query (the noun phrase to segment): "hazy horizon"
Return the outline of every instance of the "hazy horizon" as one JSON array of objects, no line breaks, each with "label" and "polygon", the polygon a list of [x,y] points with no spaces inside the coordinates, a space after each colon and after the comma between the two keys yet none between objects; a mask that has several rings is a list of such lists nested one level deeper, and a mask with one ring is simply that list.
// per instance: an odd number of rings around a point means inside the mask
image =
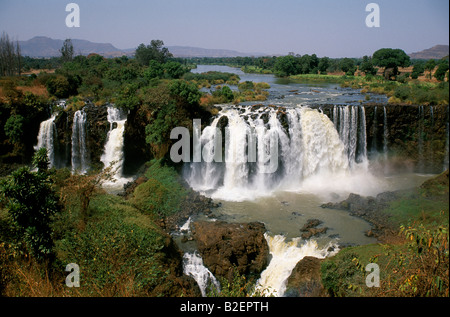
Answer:
[{"label": "hazy horizon", "polygon": [[[122,2],[117,0],[101,1],[74,0],[80,7],[80,28],[68,28],[64,22],[69,13],[64,10],[70,1],[50,0],[43,2],[28,0],[0,0],[0,31],[8,33],[14,40],[26,41],[36,36],[45,36],[55,39],[81,39],[99,43],[110,43],[121,50],[135,48],[141,43],[149,44],[152,39],[163,39],[165,46],[186,46],[210,49],[225,49],[246,53],[279,54],[284,55],[290,52],[298,54],[316,54],[320,57],[326,56],[334,58],[370,55],[379,48],[388,47],[403,49],[408,54],[420,51],[436,45],[449,45],[449,2],[445,0],[420,0],[372,1],[350,0],[333,1],[327,0],[280,0],[229,0],[225,1],[207,0],[162,0]],[[367,28],[365,21],[370,12],[365,11],[366,5],[372,2],[377,3],[380,9],[380,27]]]}]

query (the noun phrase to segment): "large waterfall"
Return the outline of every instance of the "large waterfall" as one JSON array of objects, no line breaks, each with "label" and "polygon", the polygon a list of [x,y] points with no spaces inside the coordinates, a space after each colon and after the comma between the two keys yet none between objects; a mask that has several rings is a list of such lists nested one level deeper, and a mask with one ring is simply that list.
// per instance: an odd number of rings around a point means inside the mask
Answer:
[{"label": "large waterfall", "polygon": [[54,122],[56,115],[54,114],[51,118],[40,123],[40,127],[37,139],[37,145],[33,148],[36,150],[43,148],[47,148],[47,153],[49,160],[49,167],[55,167],[55,145],[54,143],[57,137],[57,133],[56,126]]},{"label": "large waterfall", "polygon": [[72,132],[72,146],[71,157],[72,173],[79,173],[83,174],[87,172],[89,168],[89,163],[87,147],[86,140],[86,114],[83,110],[79,110],[74,113]]},{"label": "large waterfall", "polygon": [[[335,106],[333,122],[319,110],[303,106],[290,108],[239,106],[241,107],[224,107],[210,125],[203,130],[200,137],[203,157],[202,162],[191,162],[185,170],[185,178],[195,190],[203,192],[213,198],[239,201],[267,195],[276,190],[286,190],[290,191],[305,190],[320,191],[327,188],[335,190],[347,188],[366,195],[357,171],[363,171],[366,178],[364,184],[370,186],[370,176],[367,176],[368,169],[366,132],[364,108],[359,106]],[[224,163],[217,159],[216,151],[222,151],[216,141],[225,136],[224,153]],[[227,124],[225,132],[219,127]]]},{"label": "large waterfall", "polygon": [[123,164],[124,160],[123,145],[124,147],[124,134],[127,117],[120,109],[110,106],[107,107],[107,119],[110,125],[110,128],[108,132],[103,154],[100,159],[103,163],[105,168],[106,168],[112,165],[113,173],[113,181],[105,183],[104,186],[109,187],[118,188],[118,189],[122,188],[124,184],[128,182],[130,179],[122,177]]}]

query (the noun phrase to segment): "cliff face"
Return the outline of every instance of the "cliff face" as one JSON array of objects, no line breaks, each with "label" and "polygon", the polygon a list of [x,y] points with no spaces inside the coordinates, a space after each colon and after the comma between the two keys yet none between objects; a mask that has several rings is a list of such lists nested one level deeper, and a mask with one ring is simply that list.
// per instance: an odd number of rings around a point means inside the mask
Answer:
[{"label": "cliff face", "polygon": [[[387,105],[380,104],[364,105],[366,125],[367,148],[369,159],[376,162],[387,157],[389,162],[388,167],[399,171],[405,170],[423,173],[439,173],[443,171],[446,152],[446,144],[448,137],[448,106]],[[323,111],[329,118],[333,118],[333,105],[326,105],[321,107]]]},{"label": "cliff face", "polygon": [[[93,168],[103,168],[100,158],[103,153],[104,147],[109,129],[110,129],[107,119],[107,109],[106,105],[100,106],[96,106],[89,104],[82,109],[86,114],[86,148],[89,161]],[[56,167],[71,167],[72,136],[72,129],[75,111],[70,110],[66,111],[61,111],[55,119],[55,123],[57,131],[57,139],[55,143],[56,163]]]},{"label": "cliff face", "polygon": [[[370,104],[364,105],[366,125],[367,148],[369,159],[374,163],[388,159],[389,167],[397,171],[403,170],[424,173],[439,173],[443,171],[445,158],[447,151],[449,110],[448,106],[417,106]],[[128,175],[133,174],[146,162],[157,156],[162,157],[167,156],[171,146],[175,140],[168,139],[162,144],[156,147],[146,143],[145,127],[154,120],[153,112],[140,110],[128,114],[124,135],[124,152],[125,158],[124,173]],[[94,168],[103,168],[100,158],[103,152],[108,132],[110,128],[107,119],[106,105],[100,106],[88,105],[83,109],[86,113],[86,142],[90,162]],[[57,160],[56,167],[71,166],[71,142],[74,111],[62,111],[55,119],[57,130],[57,140],[55,147]],[[178,123],[187,127],[192,132],[192,119],[197,114],[190,114],[186,112],[182,114],[185,120]],[[325,114],[333,118],[333,105],[325,105],[320,107]],[[211,117],[202,113],[200,117],[202,121],[202,127],[208,125]]]}]

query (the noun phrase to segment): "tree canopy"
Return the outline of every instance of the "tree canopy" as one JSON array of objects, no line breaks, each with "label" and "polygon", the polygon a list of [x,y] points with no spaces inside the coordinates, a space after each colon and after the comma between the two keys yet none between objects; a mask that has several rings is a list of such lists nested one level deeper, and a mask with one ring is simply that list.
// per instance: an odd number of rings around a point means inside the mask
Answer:
[{"label": "tree canopy", "polygon": [[376,66],[385,67],[385,73],[389,69],[393,69],[393,76],[396,76],[398,73],[398,67],[408,67],[410,64],[410,58],[402,49],[383,48],[378,50],[374,53],[372,57],[372,61]]},{"label": "tree canopy", "polygon": [[163,47],[164,43],[162,40],[152,40],[150,45],[140,44],[136,50],[135,57],[139,64],[146,66],[148,66],[150,61],[154,60],[162,64],[163,63],[167,62],[168,59],[173,56],[166,47]]}]

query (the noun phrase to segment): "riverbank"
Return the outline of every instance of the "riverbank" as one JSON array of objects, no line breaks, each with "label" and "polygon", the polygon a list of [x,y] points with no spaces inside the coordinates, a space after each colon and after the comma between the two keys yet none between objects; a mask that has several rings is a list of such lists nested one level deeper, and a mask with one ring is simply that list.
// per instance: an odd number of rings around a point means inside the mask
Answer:
[{"label": "riverbank", "polygon": [[[374,230],[368,234],[376,235],[380,239],[380,243],[344,248],[336,256],[325,259],[321,264],[321,280],[328,295],[333,296],[448,296],[449,292],[448,272],[449,268],[448,247],[449,195],[449,174],[448,170],[440,175],[422,184],[419,188],[380,195],[375,198],[364,198],[351,195],[348,199],[336,204],[328,204],[323,207],[345,209],[357,216],[361,217],[374,224]],[[376,263],[380,270],[380,287],[367,287],[366,278],[369,273],[364,270],[369,263]]]}]

